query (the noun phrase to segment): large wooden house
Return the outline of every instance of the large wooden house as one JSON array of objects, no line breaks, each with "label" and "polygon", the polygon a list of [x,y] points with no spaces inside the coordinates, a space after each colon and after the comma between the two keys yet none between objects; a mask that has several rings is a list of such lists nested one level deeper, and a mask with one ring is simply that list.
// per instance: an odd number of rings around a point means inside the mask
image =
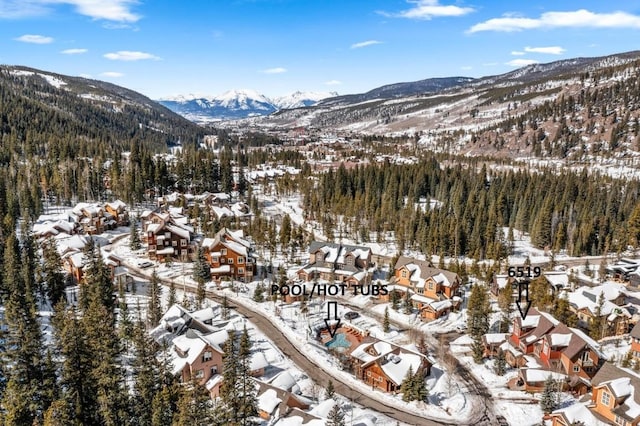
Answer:
[{"label": "large wooden house", "polygon": [[215,281],[225,278],[247,282],[251,281],[256,272],[256,258],[251,243],[245,239],[242,230],[232,231],[224,227],[218,232],[214,238],[207,238],[203,240],[202,246],[205,252],[205,256],[210,264],[212,279]]},{"label": "large wooden house", "polygon": [[157,260],[161,262],[173,260],[188,261],[193,260],[194,250],[194,246],[193,242],[194,230],[188,223],[187,217],[170,212],[155,212],[147,211],[141,215],[143,231],[143,241],[146,241],[148,254],[149,258]]},{"label": "large wooden house", "polygon": [[313,241],[309,247],[309,261],[297,272],[298,278],[304,281],[323,280],[334,282],[337,281],[352,285],[364,284],[370,277],[372,264],[371,257],[371,250],[366,247],[345,245],[333,243]]},{"label": "large wooden house", "polygon": [[[461,300],[459,290],[461,283],[460,277],[455,273],[444,269],[434,268],[430,262],[400,255],[394,267],[394,274],[390,281],[389,290],[403,293],[405,297],[409,296],[414,307],[419,310],[421,318],[429,321],[445,315],[458,306]],[[389,300],[390,296],[386,295],[381,299]]]}]

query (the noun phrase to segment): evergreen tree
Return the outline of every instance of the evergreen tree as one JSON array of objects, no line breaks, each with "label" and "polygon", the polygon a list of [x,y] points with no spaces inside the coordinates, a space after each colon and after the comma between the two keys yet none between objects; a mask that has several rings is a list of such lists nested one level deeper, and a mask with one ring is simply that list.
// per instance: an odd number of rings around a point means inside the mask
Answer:
[{"label": "evergreen tree", "polygon": [[403,401],[412,401],[416,399],[415,388],[414,376],[413,367],[410,365],[405,377],[402,382],[400,387],[400,391],[403,395],[402,397]]},{"label": "evergreen tree", "polygon": [[603,338],[606,324],[605,320],[602,313],[604,302],[604,296],[602,291],[597,299],[597,303],[595,312],[589,323],[589,336],[595,340],[599,340]]},{"label": "evergreen tree", "polygon": [[388,307],[386,307],[385,310],[384,315],[383,326],[383,330],[386,334],[387,333],[390,331],[390,321]]},{"label": "evergreen tree", "polygon": [[545,382],[544,387],[540,401],[540,405],[542,409],[543,413],[547,414],[553,412],[557,408],[556,397],[556,384],[551,374],[550,373]]},{"label": "evergreen tree", "polygon": [[333,380],[329,380],[326,388],[325,389],[325,398],[327,399],[331,399],[334,397],[335,393],[334,385],[332,381]]},{"label": "evergreen tree", "polygon": [[47,296],[52,306],[54,306],[63,298],[65,290],[65,279],[61,269],[62,262],[57,249],[56,243],[53,237],[48,237],[42,244],[43,261],[42,270],[42,278],[46,286],[46,290]]},{"label": "evergreen tree", "polygon": [[411,314],[412,312],[412,306],[410,293],[407,288],[404,299],[403,304],[404,313],[407,314]]},{"label": "evergreen tree", "polygon": [[473,286],[468,302],[467,322],[469,333],[472,337],[480,339],[482,335],[486,334],[489,329],[489,319],[491,310],[487,288],[483,285],[477,284]]},{"label": "evergreen tree", "polygon": [[136,251],[140,249],[142,246],[138,230],[137,224],[137,220],[135,218],[131,220],[130,227],[130,244],[129,246],[132,251]]},{"label": "evergreen tree", "polygon": [[500,376],[504,375],[506,371],[506,365],[507,367],[506,361],[505,352],[501,350],[499,350],[495,363],[495,373]]},{"label": "evergreen tree", "polygon": [[[43,376],[43,355],[41,330],[37,319],[35,301],[33,293],[34,288],[28,282],[34,283],[32,261],[21,256],[18,242],[13,233],[5,240],[3,271],[3,276],[12,278],[5,280],[8,296],[4,303],[6,324],[8,329],[5,347],[7,358],[1,361],[6,362],[5,372],[7,381],[0,405],[5,408],[4,417],[4,425],[28,425],[42,420],[42,416],[47,407],[44,402],[50,403],[41,391]],[[32,252],[25,256],[33,256]],[[0,359],[4,358],[0,352]]]},{"label": "evergreen tree", "polygon": [[325,423],[326,426],[345,426],[346,424],[345,420],[345,416],[340,407],[337,403],[336,403],[328,415],[327,420]]},{"label": "evergreen tree", "polygon": [[258,283],[255,288],[254,293],[253,300],[259,303],[263,302],[264,300],[264,286],[260,283]]},{"label": "evergreen tree", "polygon": [[174,280],[171,280],[170,282],[168,300],[167,302],[168,304],[167,308],[169,308],[175,304],[177,303],[176,289],[175,286]]},{"label": "evergreen tree", "polygon": [[133,395],[135,403],[133,406],[135,416],[141,425],[151,425],[154,408],[153,403],[160,389],[162,378],[156,354],[156,344],[147,333],[143,324],[138,321],[133,330],[133,339],[135,351],[135,357],[133,363],[133,374],[135,379],[133,389]]},{"label": "evergreen tree", "polygon": [[147,310],[147,323],[149,327],[155,327],[159,322],[162,316],[161,297],[161,289],[160,282],[157,275],[154,270],[149,283],[148,286],[147,294],[149,298]]},{"label": "evergreen tree", "polygon": [[504,333],[509,332],[509,327],[511,323],[511,315],[513,311],[513,301],[512,288],[509,282],[505,287],[499,290],[498,299],[498,305],[500,309],[502,314],[500,322],[499,332]]},{"label": "evergreen tree", "polygon": [[220,388],[221,404],[216,409],[216,418],[224,424],[225,421],[232,425],[237,418],[237,413],[240,407],[240,397],[238,385],[238,381],[239,361],[237,355],[238,340],[235,332],[231,331],[224,345],[222,376],[222,382]]},{"label": "evergreen tree", "polygon": [[392,290],[390,296],[392,309],[393,309],[398,312],[400,300],[399,294],[396,290]]},{"label": "evergreen tree", "polygon": [[238,423],[228,422],[215,416],[214,413],[211,400],[206,389],[195,381],[194,381],[182,387],[173,421],[172,426],[196,426],[227,425],[232,426]]},{"label": "evergreen tree", "polygon": [[471,348],[472,350],[472,356],[476,364],[481,364],[484,358],[484,346],[482,340],[482,335],[471,336],[473,339]]},{"label": "evergreen tree", "polygon": [[[95,244],[94,240],[90,239],[84,250],[84,255],[86,259],[85,274],[84,278],[85,284],[81,287],[80,300],[80,304],[83,310],[87,310],[90,299],[96,299],[99,303],[105,307],[108,312],[113,313],[115,306],[115,301],[113,295],[113,287],[110,270],[105,264],[99,248]],[[114,319],[116,318],[110,315],[110,318]]]},{"label": "evergreen tree", "polygon": [[237,355],[238,357],[237,365],[238,369],[237,375],[239,387],[239,401],[237,414],[240,426],[248,426],[256,424],[251,418],[258,415],[255,385],[251,376],[251,341],[245,324],[245,326],[239,344]]}]

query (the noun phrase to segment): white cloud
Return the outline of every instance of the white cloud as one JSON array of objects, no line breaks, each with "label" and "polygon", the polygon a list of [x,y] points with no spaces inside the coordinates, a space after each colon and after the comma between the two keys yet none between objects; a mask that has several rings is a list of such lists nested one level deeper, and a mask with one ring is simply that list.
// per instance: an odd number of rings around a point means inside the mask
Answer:
[{"label": "white cloud", "polygon": [[279,74],[286,73],[287,71],[287,69],[282,67],[274,67],[276,68],[271,68],[262,70],[261,72],[265,74]]},{"label": "white cloud", "polygon": [[640,16],[635,15],[620,11],[609,13],[596,13],[583,9],[565,12],[548,12],[544,13],[538,18],[530,18],[508,15],[498,18],[493,18],[483,22],[473,25],[467,32],[472,33],[484,31],[513,32],[531,29],[550,28],[578,28],[582,27],[593,28],[640,28]]},{"label": "white cloud", "polygon": [[377,40],[368,40],[366,41],[360,42],[352,44],[350,47],[352,49],[356,49],[365,47],[373,45],[382,44],[382,42]]},{"label": "white cloud", "polygon": [[89,49],[81,48],[72,48],[70,49],[63,50],[59,53],[70,55],[83,54],[89,51],[87,50]]},{"label": "white cloud", "polygon": [[119,51],[105,54],[103,56],[108,59],[113,60],[127,61],[150,60],[159,60],[160,58],[152,54],[144,52],[136,51]]},{"label": "white cloud", "polygon": [[17,19],[32,16],[44,15],[52,11],[51,5],[69,5],[74,7],[76,13],[98,20],[104,20],[120,22],[136,22],[142,17],[131,11],[131,7],[139,2],[137,0],[0,0],[0,18],[4,18]]},{"label": "white cloud", "polygon": [[14,40],[27,43],[38,44],[49,44],[53,42],[55,40],[51,37],[45,36],[40,35],[26,34],[21,36],[14,39]]},{"label": "white cloud", "polygon": [[504,64],[515,67],[521,67],[525,66],[539,63],[539,61],[532,59],[525,59],[519,58],[521,59],[514,59]]},{"label": "white cloud", "polygon": [[327,81],[323,84],[330,86],[334,86],[341,85],[342,83],[341,81],[337,80],[330,80],[328,81]]},{"label": "white cloud", "polygon": [[124,74],[120,72],[108,71],[100,74],[100,76],[104,77],[115,78],[123,77],[124,75]]},{"label": "white cloud", "polygon": [[513,51],[512,50],[511,55],[516,56],[520,56],[525,55],[525,52],[521,51]]},{"label": "white cloud", "polygon": [[556,55],[560,55],[567,51],[563,48],[559,46],[549,46],[547,47],[526,47],[524,48],[525,52],[536,53],[549,54]]},{"label": "white cloud", "polygon": [[414,5],[414,6],[409,9],[395,13],[379,12],[378,13],[388,17],[425,20],[429,20],[435,17],[455,17],[465,15],[474,11],[474,9],[469,7],[461,7],[453,5],[441,5],[438,0],[407,0],[407,2]]}]

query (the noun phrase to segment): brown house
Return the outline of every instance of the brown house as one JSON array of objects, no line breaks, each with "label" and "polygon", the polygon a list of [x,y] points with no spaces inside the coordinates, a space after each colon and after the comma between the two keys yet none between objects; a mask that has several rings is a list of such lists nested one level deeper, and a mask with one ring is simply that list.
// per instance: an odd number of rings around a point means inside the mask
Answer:
[{"label": "brown house", "polygon": [[129,216],[126,204],[120,200],[114,200],[116,201],[106,203],[105,208],[106,212],[110,214],[115,221],[118,226],[129,226]]},{"label": "brown house", "polygon": [[256,398],[259,415],[263,420],[268,420],[273,417],[280,418],[288,416],[294,409],[305,410],[309,409],[309,404],[301,398],[289,391],[269,384],[264,382],[258,381],[259,386]]},{"label": "brown house", "polygon": [[148,211],[142,214],[144,236],[143,240],[147,242],[148,255],[150,259],[154,259],[162,262],[171,260],[190,261],[193,257],[193,240],[194,230],[188,223],[188,218],[167,212],[152,212]]},{"label": "brown house", "polygon": [[359,346],[352,351],[350,355],[356,377],[373,387],[386,392],[397,392],[410,370],[414,374],[421,374],[427,377],[430,373],[431,363],[426,356],[412,350],[387,342],[368,337]]},{"label": "brown house", "polygon": [[365,283],[370,277],[369,269],[373,266],[371,259],[371,250],[367,247],[344,245],[332,243],[313,241],[309,247],[309,262],[297,272],[298,278],[304,281],[310,281],[320,279],[328,281],[339,281],[350,285],[356,285]]},{"label": "brown house", "polygon": [[256,272],[256,260],[251,243],[245,239],[241,230],[234,231],[224,228],[218,232],[214,238],[206,238],[202,244],[207,259],[211,267],[212,280],[218,281],[224,277],[245,282],[251,281]]},{"label": "brown house", "polygon": [[629,370],[624,370],[616,367],[612,364],[606,363],[595,376],[592,381],[593,387],[590,408],[596,417],[606,420],[609,424],[613,424],[623,426],[637,426],[640,422],[640,376]]},{"label": "brown house", "polygon": [[633,328],[630,333],[631,341],[631,349],[632,356],[636,362],[640,362],[640,323],[637,323]]},{"label": "brown house", "polygon": [[182,382],[189,382],[193,378],[197,380],[200,385],[206,386],[212,396],[218,396],[219,392],[219,386],[222,380],[221,374],[223,363],[222,359],[223,351],[217,342],[218,335],[208,336],[193,329],[188,331],[183,335],[178,337],[173,340],[175,354],[177,355],[172,361],[173,370],[174,374],[179,375]]},{"label": "brown house", "polygon": [[629,324],[632,316],[626,308],[622,306],[624,304],[626,296],[625,292],[621,290],[619,284],[608,283],[595,287],[581,287],[572,292],[567,295],[571,311],[575,313],[578,319],[578,326],[584,329],[589,329],[590,324],[594,321],[595,317],[599,314],[602,320],[602,324],[601,337],[603,337],[626,334],[629,332]]},{"label": "brown house", "polygon": [[[605,355],[600,352],[598,344],[579,329],[567,327],[548,314],[532,309],[523,321],[518,315],[514,320],[513,331],[508,341],[501,345],[501,349],[505,350],[505,357],[510,366],[521,367],[527,364],[527,357],[533,357],[538,365],[544,370],[565,375],[569,386],[575,393],[582,394],[588,391],[589,383],[605,360]],[[536,386],[525,381],[526,389]]]}]

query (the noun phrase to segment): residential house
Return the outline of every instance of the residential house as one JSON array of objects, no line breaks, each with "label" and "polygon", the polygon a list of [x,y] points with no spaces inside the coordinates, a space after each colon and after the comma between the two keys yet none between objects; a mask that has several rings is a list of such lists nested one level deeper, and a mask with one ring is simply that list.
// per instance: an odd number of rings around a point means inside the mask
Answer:
[{"label": "residential house", "polygon": [[[455,273],[442,269],[434,268],[430,262],[404,256],[400,256],[394,267],[394,275],[390,281],[389,290],[411,294],[410,298],[414,307],[420,311],[421,318],[428,320],[439,318],[447,314],[458,306],[461,301],[459,290],[461,283],[460,277]],[[383,300],[388,300],[390,296],[386,295]]]},{"label": "residential house", "polygon": [[307,410],[310,405],[309,401],[300,396],[295,394],[288,390],[277,387],[261,381],[257,381],[258,385],[258,389],[256,399],[259,416],[265,420],[269,420],[273,418],[279,418],[286,417],[291,413],[293,409],[303,410]]},{"label": "residential house", "polygon": [[495,274],[491,283],[490,290],[493,295],[497,297],[500,291],[506,287],[511,286],[513,290],[517,285],[515,277],[510,277],[506,274]]},{"label": "residential house", "polygon": [[[201,384],[206,387],[212,397],[218,396],[222,379],[222,358],[224,351],[224,345],[228,338],[229,334],[239,332],[244,325],[242,318],[237,316],[227,320],[222,320],[220,314],[220,308],[207,308],[192,312],[186,310],[178,305],[173,305],[162,317],[158,326],[149,332],[152,338],[161,345],[169,348],[168,352],[172,373],[180,378],[182,382],[187,382],[194,378]],[[266,359],[255,352],[251,359],[251,368],[256,375],[264,374]]]},{"label": "residential house", "polygon": [[[556,373],[563,374],[567,377],[567,384],[575,393],[582,394],[588,391],[590,381],[606,359],[605,355],[599,350],[599,345],[582,331],[576,328],[567,327],[548,314],[531,308],[525,319],[518,316],[514,319],[513,331],[509,339],[501,345],[500,349],[505,351],[505,357],[510,366],[537,368]],[[525,381],[525,389],[532,389],[537,385]],[[534,366],[528,362],[532,358]]]},{"label": "residential house", "polygon": [[592,426],[607,426],[611,423],[600,421],[589,409],[586,404],[582,402],[578,402],[564,408],[557,410],[550,414],[551,426],[573,426],[577,425]]},{"label": "residential house", "polygon": [[141,214],[143,234],[143,241],[146,241],[148,254],[149,258],[157,260],[161,262],[173,260],[189,261],[193,259],[194,251],[194,243],[193,245],[194,232],[193,228],[188,224],[188,218],[173,212],[160,211],[156,212],[147,211]]},{"label": "residential house", "polygon": [[632,356],[636,362],[640,362],[640,323],[637,323],[633,328],[630,333],[631,341],[631,349],[630,349]]},{"label": "residential house", "polygon": [[352,351],[350,355],[356,377],[372,387],[387,392],[397,392],[410,370],[415,374],[429,375],[432,362],[424,355],[409,348],[399,346],[389,342],[367,337],[361,344]]},{"label": "residential house", "polygon": [[636,259],[621,258],[620,260],[615,263],[611,264],[606,267],[606,273],[612,277],[616,281],[626,282],[630,280],[632,274],[638,271],[638,267],[640,266],[640,260]]},{"label": "residential house", "polygon": [[129,226],[129,214],[127,209],[127,205],[121,200],[116,200],[112,202],[107,202],[104,207],[106,212],[110,214],[115,221],[117,226]]},{"label": "residential house", "polygon": [[371,251],[368,247],[345,245],[333,243],[313,241],[309,247],[309,262],[305,265],[297,272],[298,278],[304,281],[310,281],[319,279],[329,281],[339,281],[350,285],[356,285],[363,284],[369,280],[371,275],[370,269],[374,266],[371,261]]},{"label": "residential house", "polygon": [[84,234],[94,235],[103,233],[107,228],[107,218],[104,214],[104,208],[100,205],[96,203],[79,203],[72,210],[78,219]]},{"label": "residential house", "polygon": [[226,228],[222,228],[213,238],[204,238],[202,245],[207,259],[211,267],[211,271],[212,279],[216,281],[225,278],[247,282],[251,281],[256,273],[256,258],[254,253],[252,244],[245,238],[242,230],[232,231]]},{"label": "residential house", "polygon": [[[632,316],[626,308],[620,305],[624,303],[626,291],[619,289],[620,285],[612,283],[608,283],[603,285],[595,287],[581,287],[572,292],[568,292],[567,296],[570,306],[570,310],[575,313],[578,319],[578,326],[584,329],[588,330],[591,323],[598,314],[602,319],[602,328],[601,337],[605,337],[625,334],[629,332],[629,326]],[[602,295],[602,301],[600,301],[600,295]]]},{"label": "residential house", "polygon": [[606,363],[594,377],[592,381],[593,387],[590,408],[595,416],[612,424],[623,426],[635,426],[640,424],[640,377],[634,372],[628,369],[621,369],[610,363]]}]

